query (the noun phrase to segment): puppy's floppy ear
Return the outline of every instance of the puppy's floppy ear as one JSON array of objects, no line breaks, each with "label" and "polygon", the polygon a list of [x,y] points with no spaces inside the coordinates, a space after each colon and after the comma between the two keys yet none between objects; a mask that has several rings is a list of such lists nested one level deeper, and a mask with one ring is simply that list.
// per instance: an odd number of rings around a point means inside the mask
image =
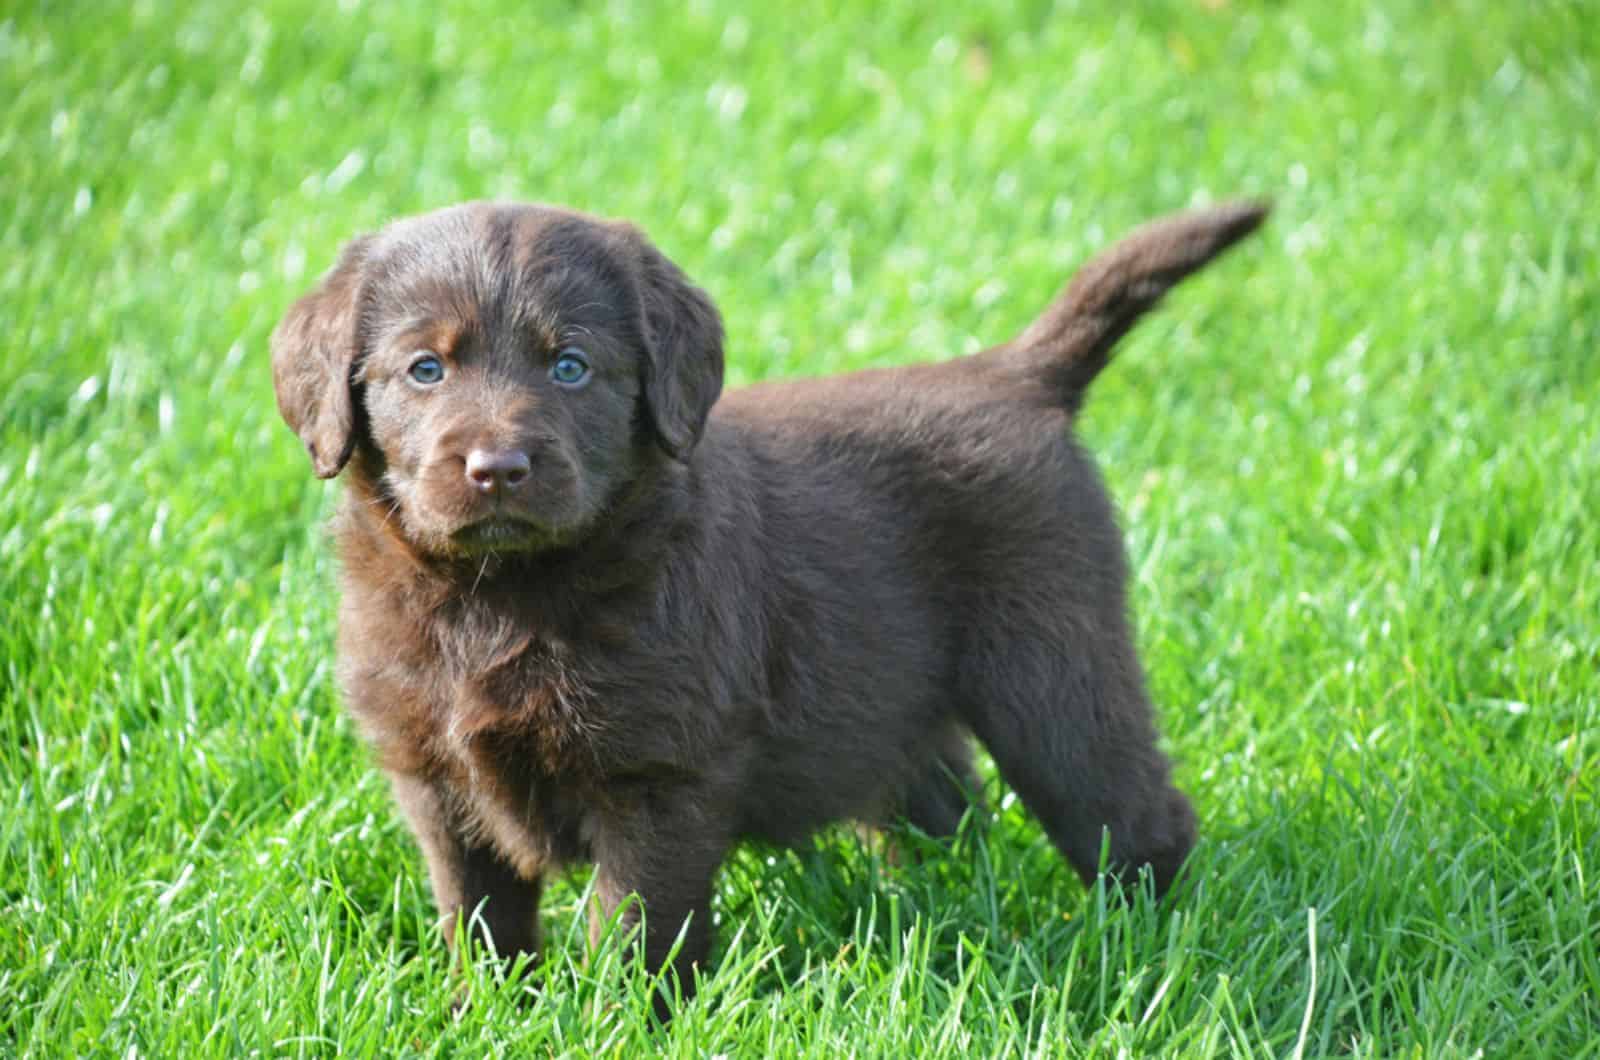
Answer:
[{"label": "puppy's floppy ear", "polygon": [[622,225],[624,236],[637,256],[647,352],[644,374],[645,399],[655,430],[664,449],[676,459],[684,459],[700,437],[710,411],[721,392],[724,371],[723,330],[720,315],[707,294],[690,282],[683,272],[631,225]]},{"label": "puppy's floppy ear", "polygon": [[305,445],[318,478],[330,478],[339,473],[350,457],[355,441],[352,374],[357,350],[357,298],[372,236],[360,236],[346,245],[338,262],[316,288],[299,299],[288,311],[271,338],[272,365],[277,402],[281,415]]}]

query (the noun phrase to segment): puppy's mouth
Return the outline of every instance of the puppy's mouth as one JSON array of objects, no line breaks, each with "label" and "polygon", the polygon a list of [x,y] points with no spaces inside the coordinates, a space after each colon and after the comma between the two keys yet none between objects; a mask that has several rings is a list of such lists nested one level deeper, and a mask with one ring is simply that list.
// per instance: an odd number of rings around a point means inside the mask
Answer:
[{"label": "puppy's mouth", "polygon": [[509,551],[524,551],[538,548],[549,543],[549,535],[537,525],[527,520],[503,514],[496,514],[467,524],[452,532],[450,536],[452,544],[466,552]]}]

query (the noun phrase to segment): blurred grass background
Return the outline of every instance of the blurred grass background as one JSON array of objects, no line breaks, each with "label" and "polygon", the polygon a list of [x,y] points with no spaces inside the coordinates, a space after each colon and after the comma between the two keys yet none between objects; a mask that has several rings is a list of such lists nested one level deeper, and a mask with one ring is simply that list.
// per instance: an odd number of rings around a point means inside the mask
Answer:
[{"label": "blurred grass background", "polygon": [[[726,3],[179,3],[0,5],[0,699],[0,1053],[27,1055],[450,1054],[905,1055],[1596,1055],[1600,1050],[1600,847],[1595,839],[1600,663],[1600,8],[1585,0],[1325,3],[1198,0],[742,5]],[[1265,236],[1189,285],[1128,341],[1094,392],[1083,427],[1125,512],[1142,646],[1171,746],[1207,827],[1191,890],[1167,908],[1125,907],[1077,884],[997,781],[991,825],[912,866],[890,867],[847,834],[800,853],[747,850],[723,873],[717,971],[668,1031],[650,1034],[641,977],[582,952],[581,874],[547,898],[553,944],[534,1000],[473,964],[474,1002],[458,1019],[419,860],[343,715],[331,683],[332,563],[318,527],[335,489],[315,483],[273,406],[265,348],[270,327],[355,232],[472,196],[542,199],[637,221],[721,302],[734,382],[960,354],[1017,332],[1091,251],[1152,214],[1236,193],[1273,196],[1279,207]]]}]

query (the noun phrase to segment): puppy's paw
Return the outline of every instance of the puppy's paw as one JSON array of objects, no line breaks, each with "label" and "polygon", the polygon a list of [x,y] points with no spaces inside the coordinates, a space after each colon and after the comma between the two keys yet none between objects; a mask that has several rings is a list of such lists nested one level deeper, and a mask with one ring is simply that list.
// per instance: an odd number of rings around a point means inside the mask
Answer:
[{"label": "puppy's paw", "polygon": [[1182,792],[1170,787],[1135,821],[1132,831],[1119,842],[1114,840],[1109,872],[1125,889],[1137,886],[1143,868],[1147,867],[1154,887],[1154,895],[1158,900],[1167,893],[1177,879],[1195,843],[1197,831],[1196,819],[1190,802]]}]

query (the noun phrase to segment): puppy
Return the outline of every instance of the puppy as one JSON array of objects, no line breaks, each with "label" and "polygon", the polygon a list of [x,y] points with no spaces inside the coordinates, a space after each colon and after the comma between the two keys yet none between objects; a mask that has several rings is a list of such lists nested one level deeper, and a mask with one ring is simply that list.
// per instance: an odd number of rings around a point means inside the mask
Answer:
[{"label": "puppy", "polygon": [[1258,226],[1266,208],[1239,203],[1173,217],[1145,227],[1085,266],[1056,302],[1015,341],[957,360],[750,387],[723,395],[723,327],[712,301],[634,227],[547,206],[474,203],[399,222],[349,243],[329,275],[291,307],[271,342],[277,405],[324,479],[345,470],[348,484],[334,529],[343,570],[339,652],[343,691],[424,853],[441,916],[463,916],[505,956],[539,951],[538,903],[545,875],[575,860],[597,864],[595,929],[620,909],[625,927],[645,913],[642,959],[658,969],[681,934],[673,968],[686,992],[707,951],[713,875],[733,844],[748,836],[788,844],[839,818],[878,822],[900,815],[930,834],[954,830],[974,780],[968,734],[976,735],[1076,873],[1091,881],[1105,849],[1120,879],[1147,865],[1157,894],[1169,887],[1195,840],[1195,815],[1168,775],[1129,628],[1124,555],[1110,500],[1070,430],[1087,388],[1124,332],[1173,285]]}]

